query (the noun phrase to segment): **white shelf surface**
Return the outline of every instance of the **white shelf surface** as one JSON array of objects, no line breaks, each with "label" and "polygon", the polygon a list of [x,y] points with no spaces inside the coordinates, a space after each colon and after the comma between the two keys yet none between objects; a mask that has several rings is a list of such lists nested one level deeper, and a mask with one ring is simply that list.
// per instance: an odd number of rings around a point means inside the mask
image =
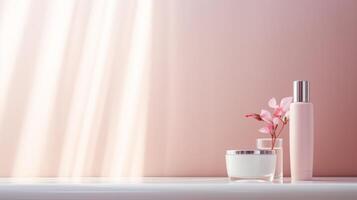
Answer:
[{"label": "white shelf surface", "polygon": [[198,199],[204,199],[206,200],[215,199],[219,200],[224,199],[262,199],[267,200],[271,199],[276,200],[282,199],[287,200],[309,199],[338,200],[357,200],[357,177],[347,177],[315,178],[311,181],[291,183],[289,179],[284,179],[284,183],[233,182],[229,181],[227,178],[205,177],[198,178],[194,177],[180,178],[170,177],[160,178],[127,178],[121,179],[99,178],[83,178],[77,179],[55,178],[0,178],[0,199],[9,200],[14,199],[18,200],[22,199],[33,200],[75,200],[90,200],[94,199],[103,200],[129,200],[133,199],[140,200],[154,200],[165,199],[176,200],[187,199],[191,200]]}]

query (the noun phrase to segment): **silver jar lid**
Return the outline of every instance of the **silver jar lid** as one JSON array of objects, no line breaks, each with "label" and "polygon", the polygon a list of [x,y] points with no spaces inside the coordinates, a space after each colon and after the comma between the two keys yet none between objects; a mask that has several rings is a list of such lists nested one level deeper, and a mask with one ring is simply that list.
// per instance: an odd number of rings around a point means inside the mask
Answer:
[{"label": "silver jar lid", "polygon": [[236,154],[243,155],[270,155],[275,154],[275,151],[273,150],[263,150],[256,149],[252,150],[228,150],[226,151],[226,155],[238,155]]}]

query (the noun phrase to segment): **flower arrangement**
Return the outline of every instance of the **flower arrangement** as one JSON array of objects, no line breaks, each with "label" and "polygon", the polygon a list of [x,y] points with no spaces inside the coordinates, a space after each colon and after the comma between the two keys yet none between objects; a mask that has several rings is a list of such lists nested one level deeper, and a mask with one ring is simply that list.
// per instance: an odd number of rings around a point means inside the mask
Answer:
[{"label": "flower arrangement", "polygon": [[273,113],[270,113],[269,111],[262,109],[260,113],[261,114],[254,113],[245,115],[245,117],[252,118],[265,123],[265,126],[259,129],[259,132],[267,134],[270,134],[272,141],[272,147],[271,147],[273,150],[277,139],[280,135],[285,126],[288,124],[289,118],[289,111],[290,105],[292,101],[292,97],[286,97],[281,99],[279,106],[275,98],[271,98],[268,103],[269,107],[273,109]]}]

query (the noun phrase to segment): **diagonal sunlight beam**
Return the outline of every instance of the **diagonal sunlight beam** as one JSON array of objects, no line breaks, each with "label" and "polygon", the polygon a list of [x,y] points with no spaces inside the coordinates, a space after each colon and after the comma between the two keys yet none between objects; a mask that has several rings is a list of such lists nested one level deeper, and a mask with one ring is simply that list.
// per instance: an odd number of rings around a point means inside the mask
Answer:
[{"label": "diagonal sunlight beam", "polygon": [[[139,170],[142,170],[142,163],[144,146],[145,128],[137,127],[141,124],[137,119],[146,120],[145,117],[140,118],[146,112],[141,112],[140,108],[147,99],[143,94],[147,94],[145,90],[147,90],[146,83],[150,63],[149,60],[149,51],[151,31],[152,8],[152,4],[151,0],[139,0],[135,3],[137,7],[135,15],[132,38],[129,55],[128,63],[125,69],[126,71],[125,77],[123,83],[123,91],[121,100],[121,104],[118,109],[119,114],[116,128],[114,138],[110,138],[109,144],[106,152],[108,156],[105,160],[106,167],[103,169],[109,169],[109,176],[113,177],[130,176],[132,173],[138,175]],[[132,168],[133,164],[139,164],[135,168],[136,172],[128,168]],[[139,156],[132,160],[132,156]],[[135,143],[137,143],[136,148]]]},{"label": "diagonal sunlight beam", "polygon": [[[23,0],[19,1],[4,1],[2,4],[3,7],[0,14],[0,65],[0,113],[3,113],[5,101],[6,96],[8,92],[9,84],[10,80],[13,75],[13,71],[16,59],[16,56],[19,50],[19,45],[24,33],[26,18],[29,12],[29,8],[30,0]],[[2,122],[3,115],[1,114],[0,117],[0,122]]]},{"label": "diagonal sunlight beam", "polygon": [[[109,87],[109,75],[108,58],[110,54],[111,44],[113,36],[112,34],[117,18],[115,18],[117,9],[117,0],[106,0],[103,11],[103,16],[101,19],[97,19],[101,30],[98,39],[98,46],[94,49],[96,53],[96,58],[93,65],[94,65],[93,78],[90,84],[90,89],[86,106],[84,113],[85,113],[82,126],[80,133],[77,147],[74,153],[75,157],[74,166],[72,174],[73,177],[80,177],[85,175],[85,171],[90,167],[91,162],[94,158],[95,154],[96,141],[97,141],[101,115],[102,114],[107,94],[106,94]],[[81,62],[84,64],[89,64],[85,62]]]},{"label": "diagonal sunlight beam", "polygon": [[[114,11],[116,1],[102,1],[99,0],[91,2],[84,2],[84,4],[89,4],[91,8],[89,18],[79,22],[84,24],[87,19],[88,23],[86,30],[84,31],[85,35],[84,44],[82,49],[78,75],[76,82],[74,86],[73,97],[70,108],[69,117],[67,121],[67,129],[65,133],[63,149],[62,150],[59,172],[58,176],[65,177],[81,176],[85,167],[86,160],[90,156],[87,152],[90,141],[92,136],[94,123],[99,104],[103,103],[98,100],[103,97],[101,89],[106,86],[102,85],[106,75],[106,70],[105,61],[109,43],[108,35],[110,30],[110,20]],[[80,3],[79,10],[82,5]]]},{"label": "diagonal sunlight beam", "polygon": [[44,149],[48,134],[48,126],[53,106],[54,99],[58,81],[58,77],[60,70],[65,48],[71,16],[73,13],[74,2],[70,0],[57,0],[51,2],[48,12],[48,18],[46,22],[46,27],[44,37],[42,41],[36,69],[34,86],[32,89],[28,109],[26,113],[24,124],[22,128],[20,140],[12,176],[38,176],[40,172],[42,163],[44,164],[42,157],[46,149]]},{"label": "diagonal sunlight beam", "polygon": [[133,148],[132,152],[130,156],[131,157],[130,166],[129,177],[139,177],[143,176],[143,171],[145,155],[146,139],[148,108],[150,83],[149,82],[150,72],[147,70],[145,73],[145,79],[143,79],[143,83],[141,87],[142,93],[139,98],[141,101],[138,107],[138,115],[135,132],[135,135],[131,136],[134,138],[133,145],[132,143]]}]

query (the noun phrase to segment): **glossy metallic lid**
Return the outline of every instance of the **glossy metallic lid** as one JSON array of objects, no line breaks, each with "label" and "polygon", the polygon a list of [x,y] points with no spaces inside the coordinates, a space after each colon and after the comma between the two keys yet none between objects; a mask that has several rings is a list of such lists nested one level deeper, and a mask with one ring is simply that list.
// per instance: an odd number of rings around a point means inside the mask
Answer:
[{"label": "glossy metallic lid", "polygon": [[273,150],[261,150],[256,149],[252,150],[228,150],[226,151],[226,155],[238,155],[236,154],[243,155],[266,155],[275,154],[275,151]]},{"label": "glossy metallic lid", "polygon": [[310,101],[310,89],[309,82],[305,80],[297,80],[293,82],[293,102],[304,102],[306,103]]}]

